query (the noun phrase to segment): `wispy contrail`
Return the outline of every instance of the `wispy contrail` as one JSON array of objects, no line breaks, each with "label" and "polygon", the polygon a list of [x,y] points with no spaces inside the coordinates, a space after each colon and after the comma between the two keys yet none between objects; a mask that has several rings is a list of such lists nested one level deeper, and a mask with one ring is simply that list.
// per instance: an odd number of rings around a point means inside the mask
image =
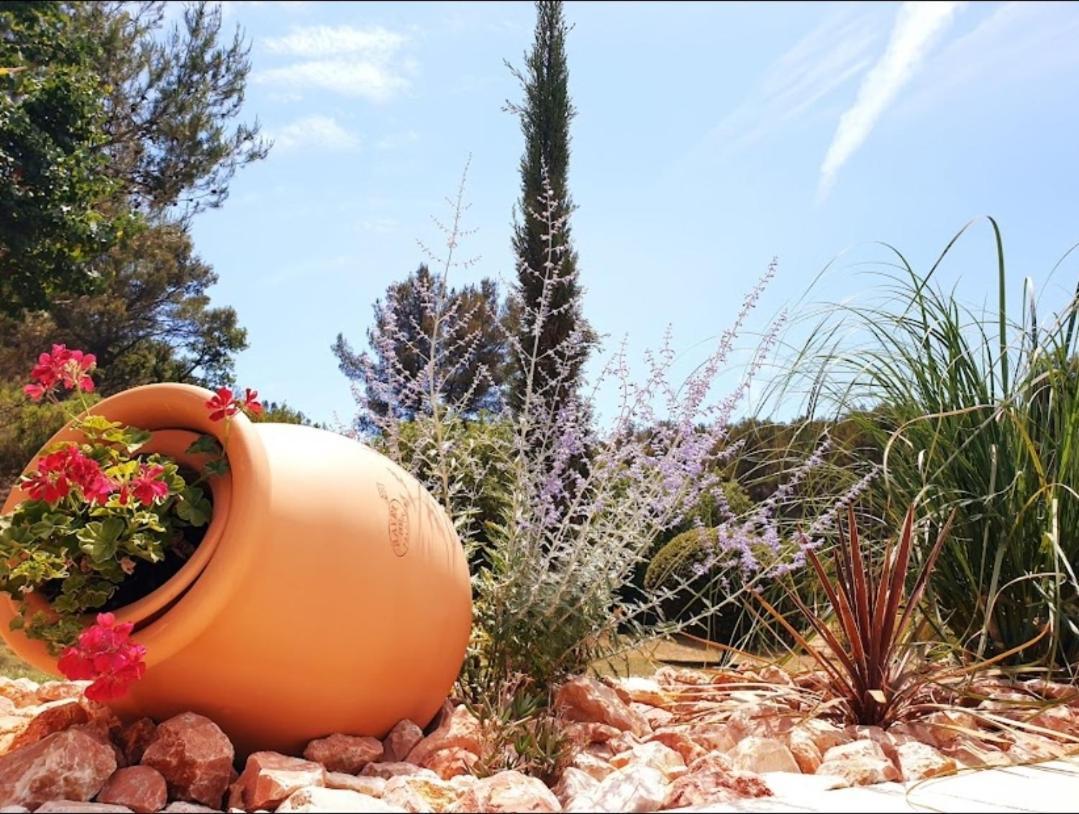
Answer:
[{"label": "wispy contrail", "polygon": [[867,73],[861,84],[854,105],[841,116],[833,139],[822,165],[818,194],[819,201],[827,197],[839,169],[864,142],[880,117],[902,87],[911,79],[938,36],[947,27],[963,2],[906,2],[900,8],[885,52]]}]

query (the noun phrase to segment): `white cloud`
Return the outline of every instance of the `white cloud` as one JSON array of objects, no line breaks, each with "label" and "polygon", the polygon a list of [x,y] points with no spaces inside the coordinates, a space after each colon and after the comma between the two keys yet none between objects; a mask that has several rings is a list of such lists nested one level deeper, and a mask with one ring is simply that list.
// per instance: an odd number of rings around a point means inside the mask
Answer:
[{"label": "white cloud", "polygon": [[364,98],[377,102],[384,102],[409,86],[408,80],[397,73],[389,66],[368,60],[342,60],[312,60],[260,71],[253,76],[255,83],[272,85],[299,90],[305,88],[316,88],[346,95]]},{"label": "white cloud", "polygon": [[939,106],[952,103],[957,96],[964,96],[981,91],[996,100],[1005,85],[1035,81],[1051,81],[1055,76],[1059,82],[1074,83],[1075,77],[1066,77],[1079,67],[1079,48],[1074,47],[1079,35],[1079,16],[1074,7],[1063,4],[1023,1],[1003,4],[994,8],[969,31],[945,43],[926,63],[923,75],[929,79],[914,83],[903,105],[904,113],[923,113]]},{"label": "white cloud", "polygon": [[301,148],[316,150],[329,150],[344,151],[356,149],[360,144],[359,138],[344,128],[331,117],[320,115],[312,115],[297,120],[271,133],[276,148],[282,150],[293,150]]},{"label": "white cloud", "polygon": [[265,39],[264,44],[271,53],[305,57],[322,57],[345,54],[359,54],[379,59],[388,59],[407,41],[405,36],[382,27],[358,28],[350,26],[329,26],[321,25],[293,29],[287,36]]},{"label": "white cloud", "polygon": [[876,12],[859,9],[830,16],[792,45],[769,64],[757,80],[749,86],[745,98],[713,128],[684,156],[676,162],[676,166],[696,172],[703,161],[714,161],[721,156],[728,157],[757,144],[819,109],[834,93],[869,65],[872,51],[880,35]]},{"label": "white cloud", "polygon": [[927,54],[962,4],[955,2],[906,2],[900,8],[887,46],[883,54],[864,77],[853,106],[841,115],[834,137],[822,164],[818,197],[821,201],[827,196],[841,167],[866,140],[874,127],[899,92],[914,76]]},{"label": "white cloud", "polygon": [[377,102],[385,102],[410,86],[406,75],[415,70],[415,62],[400,53],[407,40],[405,35],[378,26],[367,28],[319,25],[293,28],[287,35],[263,40],[267,53],[299,58],[292,62],[256,72],[253,77],[254,82],[294,91],[313,88],[349,96],[365,98]]}]

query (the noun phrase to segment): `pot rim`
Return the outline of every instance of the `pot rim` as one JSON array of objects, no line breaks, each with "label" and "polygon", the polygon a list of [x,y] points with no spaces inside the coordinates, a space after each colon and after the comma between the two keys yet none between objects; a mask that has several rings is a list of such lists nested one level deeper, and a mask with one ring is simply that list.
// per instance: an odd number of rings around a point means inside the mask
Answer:
[{"label": "pot rim", "polygon": [[[228,477],[209,481],[214,494],[214,513],[198,550],[170,580],[148,595],[115,611],[117,619],[137,623],[133,637],[147,648],[146,666],[163,661],[208,626],[228,596],[218,580],[214,590],[196,590],[215,560],[223,556],[232,561],[231,574],[244,571],[251,555],[243,546],[228,546],[230,526],[257,522],[260,502],[258,482],[269,476],[264,451],[254,424],[241,412],[230,418],[231,423],[210,421],[206,403],[214,394],[210,391],[190,384],[164,383],[135,387],[102,400],[81,415],[98,415],[157,434],[172,431],[211,435],[221,443],[229,463]],[[57,656],[49,654],[44,642],[29,639],[19,632],[8,632],[8,622],[18,614],[17,601],[7,593],[0,593],[0,632],[17,655],[42,670],[55,673]],[[46,448],[56,443],[77,438],[69,423],[48,440],[22,471],[31,471]],[[0,514],[7,514],[26,497],[16,485],[5,502]],[[184,624],[170,624],[172,613],[183,603]],[[221,491],[224,506],[219,509],[217,492]],[[197,595],[198,601],[186,601]],[[153,440],[145,446],[154,448]]]}]

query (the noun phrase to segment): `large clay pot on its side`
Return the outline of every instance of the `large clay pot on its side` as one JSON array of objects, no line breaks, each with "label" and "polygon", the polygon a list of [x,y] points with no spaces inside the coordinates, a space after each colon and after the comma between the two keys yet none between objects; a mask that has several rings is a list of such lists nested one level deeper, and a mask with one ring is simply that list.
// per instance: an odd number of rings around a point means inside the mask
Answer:
[{"label": "large clay pot on its side", "polygon": [[[238,414],[229,425],[210,421],[205,404],[211,393],[189,385],[161,384],[136,388],[103,400],[91,410],[110,419],[154,431],[177,430],[212,434],[226,445],[230,472],[213,485],[215,515],[197,552],[174,578],[144,600],[117,611],[118,617],[135,623],[135,639],[148,648],[146,676],[114,708],[124,716],[147,715],[159,720],[190,709],[212,718],[232,738],[240,755],[260,748],[297,753],[308,740],[336,732],[381,736],[402,718],[426,725],[446,697],[462,663],[471,623],[471,596],[466,558],[446,513],[410,474],[363,444],[330,432],[296,425],[255,424]],[[0,594],[0,632],[17,654],[41,670],[56,673],[56,659],[40,644],[7,627],[17,608],[9,596]],[[162,431],[153,442],[171,453],[184,437]],[[24,496],[15,488],[2,509],[9,513]],[[75,436],[64,430],[49,443]]]}]

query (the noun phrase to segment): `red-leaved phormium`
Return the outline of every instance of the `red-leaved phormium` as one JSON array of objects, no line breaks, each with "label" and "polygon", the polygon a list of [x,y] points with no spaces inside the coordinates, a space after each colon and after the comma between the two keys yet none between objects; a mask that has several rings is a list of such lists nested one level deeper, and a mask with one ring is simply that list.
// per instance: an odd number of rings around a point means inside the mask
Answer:
[{"label": "red-leaved phormium", "polygon": [[58,669],[70,680],[92,680],[85,692],[86,697],[94,701],[104,702],[117,699],[125,695],[131,685],[144,676],[146,648],[130,640],[133,627],[132,623],[117,623],[113,613],[102,613],[97,616],[96,623],[86,628],[80,635],[76,644],[65,649],[58,660]]}]

